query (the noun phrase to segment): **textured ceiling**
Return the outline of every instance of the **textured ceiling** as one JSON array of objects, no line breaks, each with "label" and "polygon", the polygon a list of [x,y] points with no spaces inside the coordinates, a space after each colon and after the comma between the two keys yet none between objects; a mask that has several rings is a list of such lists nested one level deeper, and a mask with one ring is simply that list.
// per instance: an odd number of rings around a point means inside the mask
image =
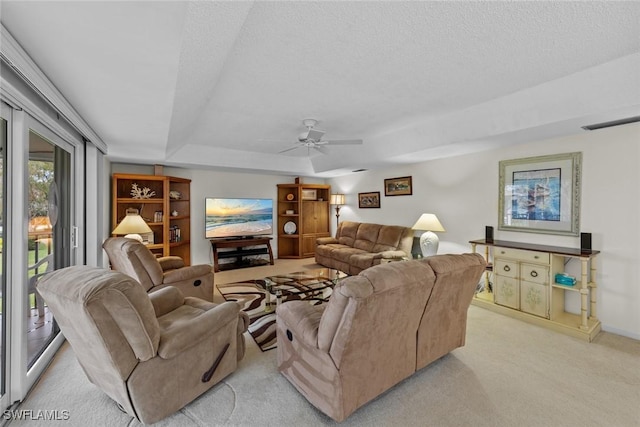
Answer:
[{"label": "textured ceiling", "polygon": [[[238,169],[296,175],[334,176],[358,169],[424,160],[579,132],[582,125],[640,114],[640,2],[191,2],[75,2],[71,1],[23,2],[1,0],[0,17],[3,24],[108,146],[113,161],[136,159],[152,163]],[[364,139],[362,146],[332,146],[328,155],[308,154],[305,148],[277,154],[294,143],[306,117],[317,118],[328,139]]]}]

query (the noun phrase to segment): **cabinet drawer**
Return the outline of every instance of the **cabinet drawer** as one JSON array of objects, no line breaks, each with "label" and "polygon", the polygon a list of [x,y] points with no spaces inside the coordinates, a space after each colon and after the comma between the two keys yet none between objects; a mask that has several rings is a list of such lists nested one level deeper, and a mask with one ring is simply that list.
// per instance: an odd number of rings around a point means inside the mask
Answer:
[{"label": "cabinet drawer", "polygon": [[549,284],[549,268],[548,266],[532,264],[522,263],[520,267],[521,271],[520,277],[523,281],[527,281],[540,284]]},{"label": "cabinet drawer", "polygon": [[549,264],[550,260],[550,257],[549,253],[524,250],[500,247],[496,247],[494,255],[495,258],[505,258],[516,259],[520,261],[526,261],[540,263]]},{"label": "cabinet drawer", "polygon": [[519,265],[516,261],[501,259],[495,259],[494,273],[497,275],[506,277],[515,278],[519,277]]},{"label": "cabinet drawer", "polygon": [[548,286],[522,280],[521,282],[520,295],[520,310],[532,314],[542,317],[548,318],[549,297],[548,296]]},{"label": "cabinet drawer", "polygon": [[495,303],[515,309],[519,309],[520,298],[519,297],[519,281],[514,278],[496,276],[496,280],[494,294]]}]

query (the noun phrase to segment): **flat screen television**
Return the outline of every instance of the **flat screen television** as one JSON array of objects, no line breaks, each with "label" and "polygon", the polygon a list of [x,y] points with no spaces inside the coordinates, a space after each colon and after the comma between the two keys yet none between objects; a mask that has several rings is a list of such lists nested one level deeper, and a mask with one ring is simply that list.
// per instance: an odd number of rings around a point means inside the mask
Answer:
[{"label": "flat screen television", "polygon": [[273,234],[273,199],[229,198],[205,198],[205,235],[206,239],[215,238],[248,238],[254,236]]}]

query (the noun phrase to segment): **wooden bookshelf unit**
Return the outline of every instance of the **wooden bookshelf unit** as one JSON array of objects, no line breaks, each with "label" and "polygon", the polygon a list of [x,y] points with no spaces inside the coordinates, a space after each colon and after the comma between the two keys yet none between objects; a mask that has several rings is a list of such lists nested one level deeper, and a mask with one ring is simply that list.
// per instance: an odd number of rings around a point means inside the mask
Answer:
[{"label": "wooden bookshelf unit", "polygon": [[[117,173],[112,175],[112,217],[111,230],[123,219],[128,208],[135,208],[153,231],[149,236],[143,236],[147,242],[147,247],[157,256],[178,256],[182,258],[186,265],[190,265],[190,179],[158,175],[121,174]],[[133,198],[132,191],[134,184],[140,188],[146,188],[155,194],[148,198]]]},{"label": "wooden bookshelf unit", "polygon": [[312,184],[292,183],[294,184],[277,184],[277,218],[278,258],[300,258],[313,257],[315,254],[316,238],[330,236],[330,216],[329,211],[330,185]]}]

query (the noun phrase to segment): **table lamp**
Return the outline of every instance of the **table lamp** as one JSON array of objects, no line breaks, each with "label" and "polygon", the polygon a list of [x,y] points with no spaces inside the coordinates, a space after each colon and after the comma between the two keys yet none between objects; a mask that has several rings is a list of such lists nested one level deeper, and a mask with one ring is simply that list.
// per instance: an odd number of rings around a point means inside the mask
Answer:
[{"label": "table lamp", "polygon": [[137,240],[143,243],[143,239],[140,233],[148,233],[153,232],[144,220],[139,214],[137,209],[130,208],[126,210],[126,216],[117,226],[112,232],[112,234],[119,235],[126,235],[123,237]]},{"label": "table lamp", "polygon": [[424,213],[411,228],[415,230],[425,231],[420,238],[420,246],[423,256],[426,257],[434,255],[437,253],[439,242],[439,238],[433,231],[444,232],[445,230],[435,214]]},{"label": "table lamp", "polygon": [[335,206],[336,214],[336,225],[338,228],[339,222],[339,213],[340,209],[345,203],[345,194],[341,194],[337,193],[339,194],[331,194],[330,199],[330,205],[334,205]]}]

